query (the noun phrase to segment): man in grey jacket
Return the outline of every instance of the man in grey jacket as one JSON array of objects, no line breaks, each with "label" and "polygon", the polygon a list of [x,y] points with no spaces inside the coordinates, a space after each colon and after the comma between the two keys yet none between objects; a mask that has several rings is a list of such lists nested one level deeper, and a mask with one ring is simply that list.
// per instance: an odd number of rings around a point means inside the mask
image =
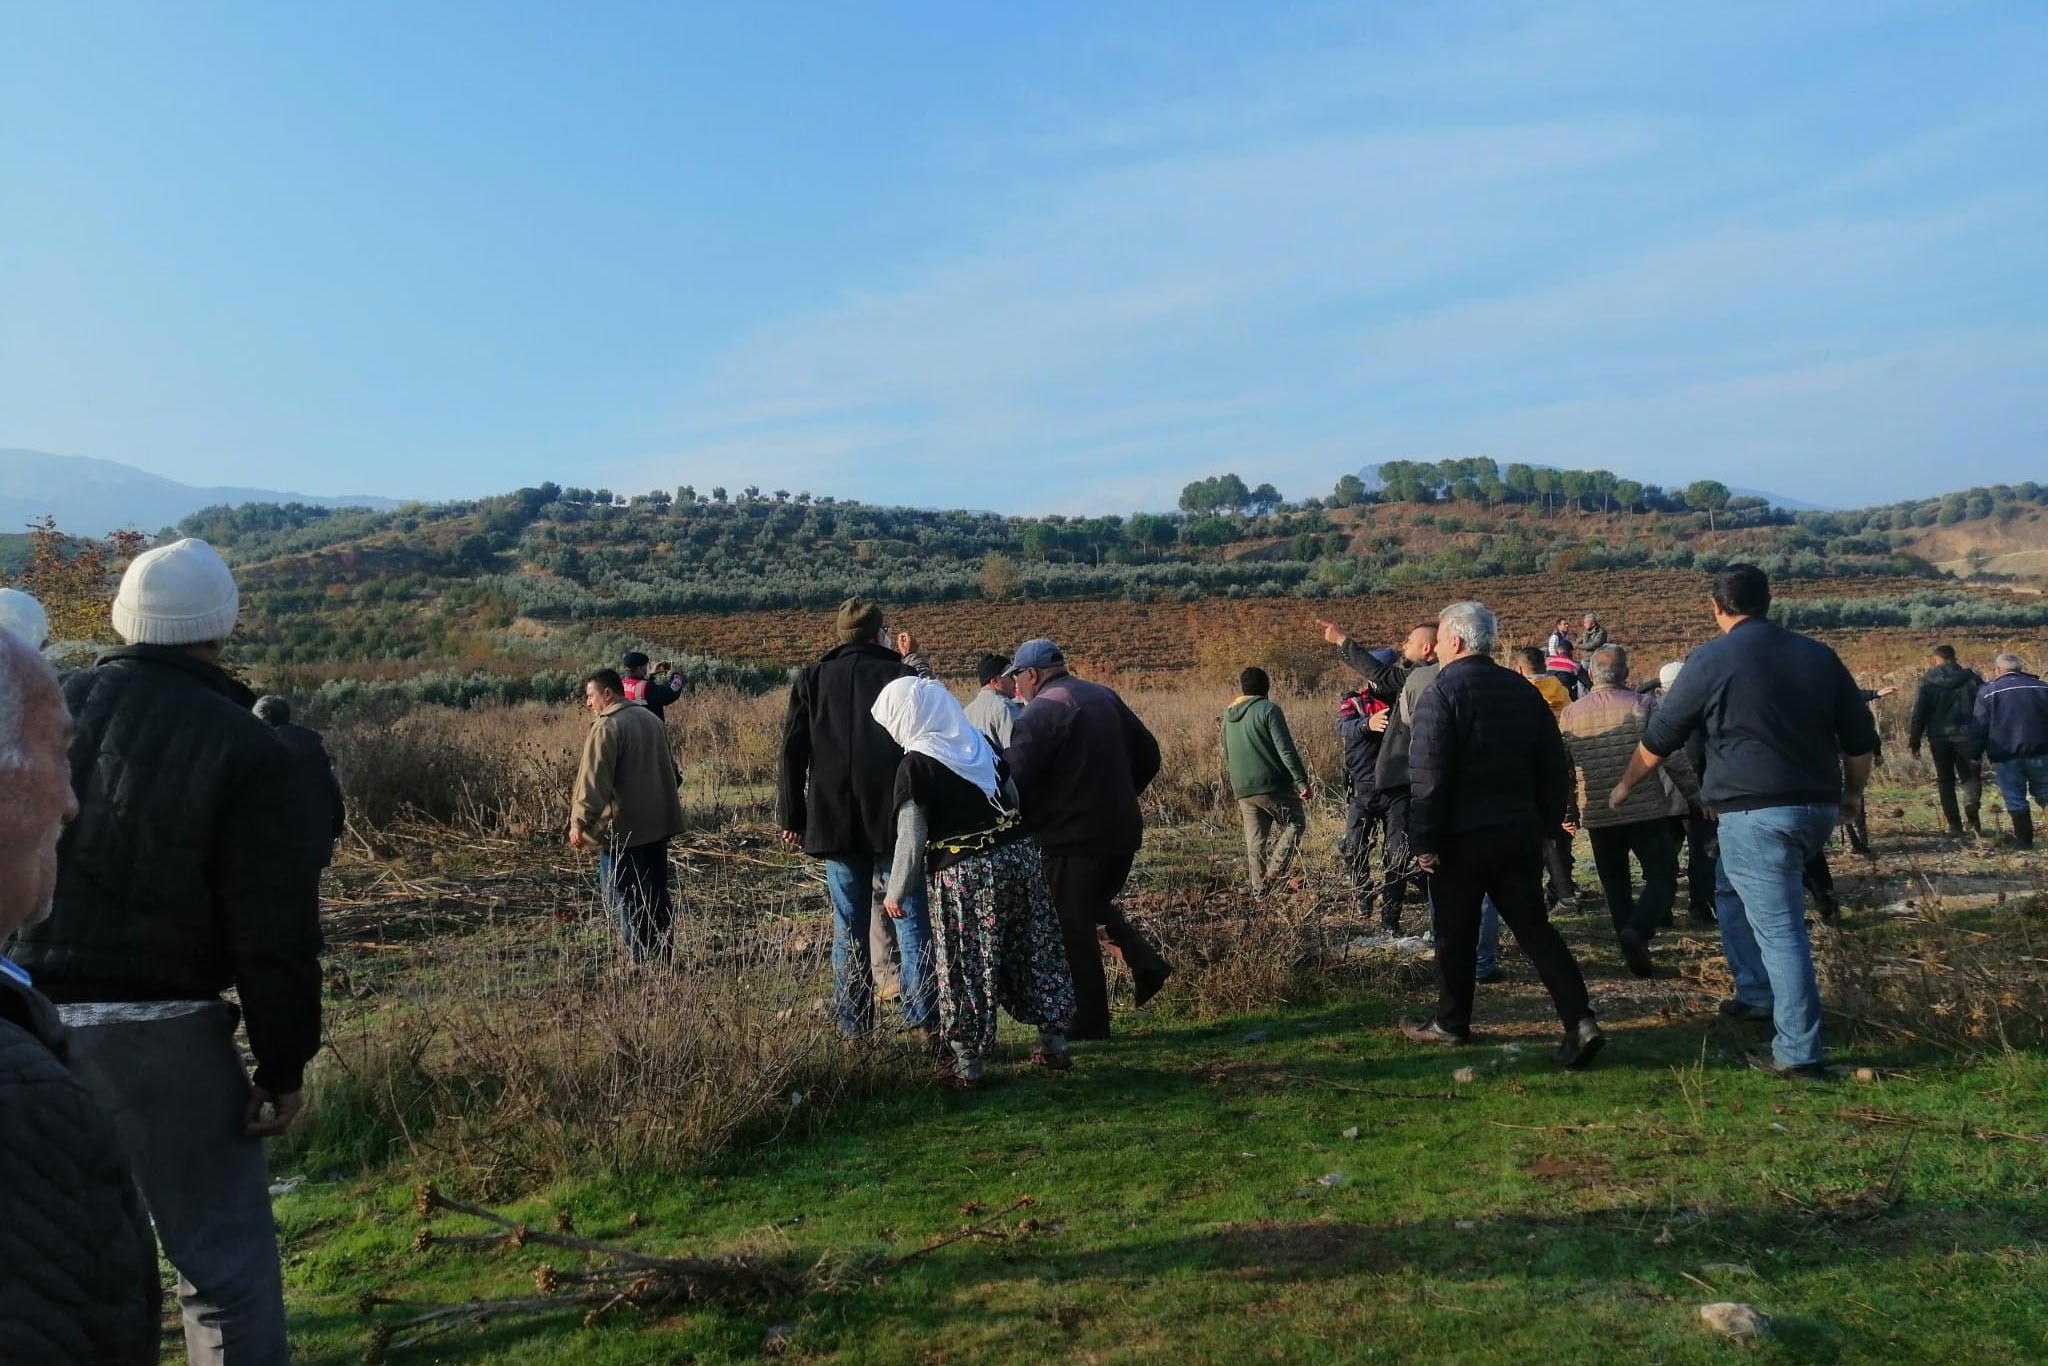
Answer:
[{"label": "man in grey jacket", "polygon": [[964,707],[969,719],[999,753],[1010,745],[1017,717],[1023,710],[1023,704],[1015,699],[1015,681],[1007,673],[1009,659],[1000,655],[986,652],[979,661],[977,672],[981,688]]}]

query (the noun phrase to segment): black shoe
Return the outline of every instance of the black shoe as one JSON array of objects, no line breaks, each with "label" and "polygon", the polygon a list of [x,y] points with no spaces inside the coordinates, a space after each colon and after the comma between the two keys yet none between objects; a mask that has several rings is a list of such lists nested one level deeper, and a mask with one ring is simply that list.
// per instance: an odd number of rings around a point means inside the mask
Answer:
[{"label": "black shoe", "polygon": [[1694,927],[1708,927],[1718,925],[1717,917],[1710,912],[1690,911],[1687,917],[1688,925]]},{"label": "black shoe", "polygon": [[1158,995],[1173,971],[1172,966],[1162,960],[1156,967],[1134,973],[1135,1004],[1141,1008]]},{"label": "black shoe", "polygon": [[1446,1029],[1433,1020],[1422,1023],[1404,1020],[1399,1023],[1399,1029],[1403,1036],[1412,1042],[1449,1046],[1462,1045],[1470,1042],[1470,1034],[1460,1034]]},{"label": "black shoe", "polygon": [[1557,1059],[1561,1065],[1576,1070],[1589,1066],[1601,1050],[1606,1040],[1594,1017],[1588,1015],[1565,1032],[1564,1040],[1557,1052]]},{"label": "black shoe", "polygon": [[1829,1075],[1825,1064],[1812,1064],[1792,1066],[1781,1063],[1770,1051],[1759,1051],[1746,1054],[1745,1061],[1750,1069],[1763,1074],[1789,1080],[1826,1080]]},{"label": "black shoe", "polygon": [[1619,931],[1617,938],[1624,959],[1630,971],[1638,978],[1651,978],[1654,974],[1654,965],[1642,936],[1633,929]]},{"label": "black shoe", "polygon": [[1774,1020],[1774,1012],[1772,1008],[1752,1005],[1733,997],[1725,998],[1718,1003],[1717,1011],[1723,1017],[1748,1022],[1770,1023]]},{"label": "black shoe", "polygon": [[1965,828],[1959,823],[1948,825],[1946,833],[1947,838],[1961,842],[1966,836]]},{"label": "black shoe", "polygon": [[1500,968],[1496,967],[1483,973],[1476,974],[1474,979],[1476,984],[1494,984],[1505,980],[1505,974]]},{"label": "black shoe", "polygon": [[2033,816],[2031,810],[2010,811],[2016,845],[2023,850],[2032,848],[2035,834]]},{"label": "black shoe", "polygon": [[1838,925],[1840,918],[1840,905],[1836,896],[1831,892],[1815,891],[1813,895],[1818,916],[1824,925],[1833,926]]}]

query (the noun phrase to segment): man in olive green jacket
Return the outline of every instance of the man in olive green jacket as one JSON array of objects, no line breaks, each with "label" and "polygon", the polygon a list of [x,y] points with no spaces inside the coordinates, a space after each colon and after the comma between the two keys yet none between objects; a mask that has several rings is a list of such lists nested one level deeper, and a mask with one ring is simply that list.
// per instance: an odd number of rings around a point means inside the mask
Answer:
[{"label": "man in olive green jacket", "polygon": [[597,850],[601,887],[635,962],[668,955],[672,919],[667,842],[683,830],[683,814],[678,791],[678,772],[663,721],[648,709],[625,698],[622,679],[614,669],[600,669],[585,680],[583,702],[594,718],[581,753],[571,809],[568,842],[577,851]]},{"label": "man in olive green jacket", "polygon": [[1284,878],[1297,853],[1305,825],[1310,782],[1281,709],[1269,699],[1270,683],[1266,671],[1252,666],[1240,674],[1240,695],[1225,712],[1220,727],[1229,780],[1243,819],[1252,895],[1260,896]]}]

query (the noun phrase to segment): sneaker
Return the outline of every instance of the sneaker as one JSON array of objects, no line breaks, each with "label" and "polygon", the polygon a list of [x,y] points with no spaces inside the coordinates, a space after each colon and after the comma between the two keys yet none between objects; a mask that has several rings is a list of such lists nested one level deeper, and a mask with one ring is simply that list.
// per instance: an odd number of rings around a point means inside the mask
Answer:
[{"label": "sneaker", "polygon": [[1789,1080],[1826,1080],[1829,1074],[1825,1064],[1788,1065],[1781,1062],[1770,1051],[1757,1051],[1746,1054],[1745,1061],[1750,1069],[1763,1074]]},{"label": "sneaker", "polygon": [[1556,1055],[1560,1064],[1570,1069],[1579,1070],[1589,1066],[1604,1046],[1606,1040],[1594,1017],[1588,1015],[1567,1031]]},{"label": "sneaker", "polygon": [[1142,1007],[1159,994],[1173,970],[1171,965],[1162,961],[1157,967],[1134,974],[1135,1005]]},{"label": "sneaker", "polygon": [[1030,1056],[1030,1065],[1053,1071],[1069,1071],[1073,1067],[1071,1053],[1066,1050],[1051,1050],[1040,1048],[1033,1051]]},{"label": "sneaker", "polygon": [[1461,1034],[1446,1029],[1435,1021],[1419,1022],[1405,1020],[1400,1022],[1398,1027],[1402,1035],[1412,1042],[1449,1046],[1464,1045],[1470,1042],[1469,1034]]},{"label": "sneaker", "polygon": [[1723,999],[1718,1003],[1717,1010],[1722,1017],[1748,1022],[1769,1023],[1774,1020],[1774,1010],[1770,1007],[1753,1005],[1732,997]]},{"label": "sneaker", "polygon": [[1576,893],[1560,896],[1553,904],[1553,910],[1577,913],[1580,909],[1580,900]]},{"label": "sneaker", "polygon": [[1626,928],[1618,933],[1617,938],[1625,962],[1635,977],[1647,979],[1654,975],[1654,965],[1645,942],[1639,932]]}]

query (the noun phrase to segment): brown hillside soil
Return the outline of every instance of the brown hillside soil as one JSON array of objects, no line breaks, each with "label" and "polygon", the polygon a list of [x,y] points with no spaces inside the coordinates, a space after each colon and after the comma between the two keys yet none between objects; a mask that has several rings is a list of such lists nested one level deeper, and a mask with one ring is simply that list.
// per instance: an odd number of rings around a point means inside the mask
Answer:
[{"label": "brown hillside soil", "polygon": [[[1540,644],[1558,618],[1598,611],[1616,640],[1660,659],[1680,655],[1713,632],[1696,571],[1641,571],[1505,577],[1433,584],[1359,597],[1307,600],[1285,597],[1146,604],[1114,600],[1065,600],[987,603],[976,601],[901,607],[890,612],[890,627],[915,632],[946,674],[967,674],[982,650],[1003,651],[1035,635],[1057,639],[1094,674],[1171,672],[1256,658],[1302,675],[1330,656],[1314,624],[1319,616],[1337,621],[1362,642],[1392,642],[1454,600],[1475,596],[1501,614],[1504,644]],[[749,613],[695,613],[620,620],[619,628],[678,649],[792,666],[814,659],[834,644],[830,613],[792,609]],[[1917,666],[1927,643],[1920,631],[1891,629],[1834,633],[1851,664],[1904,660]],[[1924,579],[1868,578],[1785,583],[1779,590],[1783,598],[1901,596],[1939,586]],[[2003,646],[2008,638],[1984,631],[1947,633],[1959,648]],[[1850,651],[1848,644],[1866,640],[1874,647]]]},{"label": "brown hillside soil", "polygon": [[1981,551],[1985,557],[1981,568],[1992,573],[2048,580],[2048,517],[2036,510],[2005,521],[1989,518],[1930,528],[1904,548],[1945,570],[1968,572],[1970,551]]}]

